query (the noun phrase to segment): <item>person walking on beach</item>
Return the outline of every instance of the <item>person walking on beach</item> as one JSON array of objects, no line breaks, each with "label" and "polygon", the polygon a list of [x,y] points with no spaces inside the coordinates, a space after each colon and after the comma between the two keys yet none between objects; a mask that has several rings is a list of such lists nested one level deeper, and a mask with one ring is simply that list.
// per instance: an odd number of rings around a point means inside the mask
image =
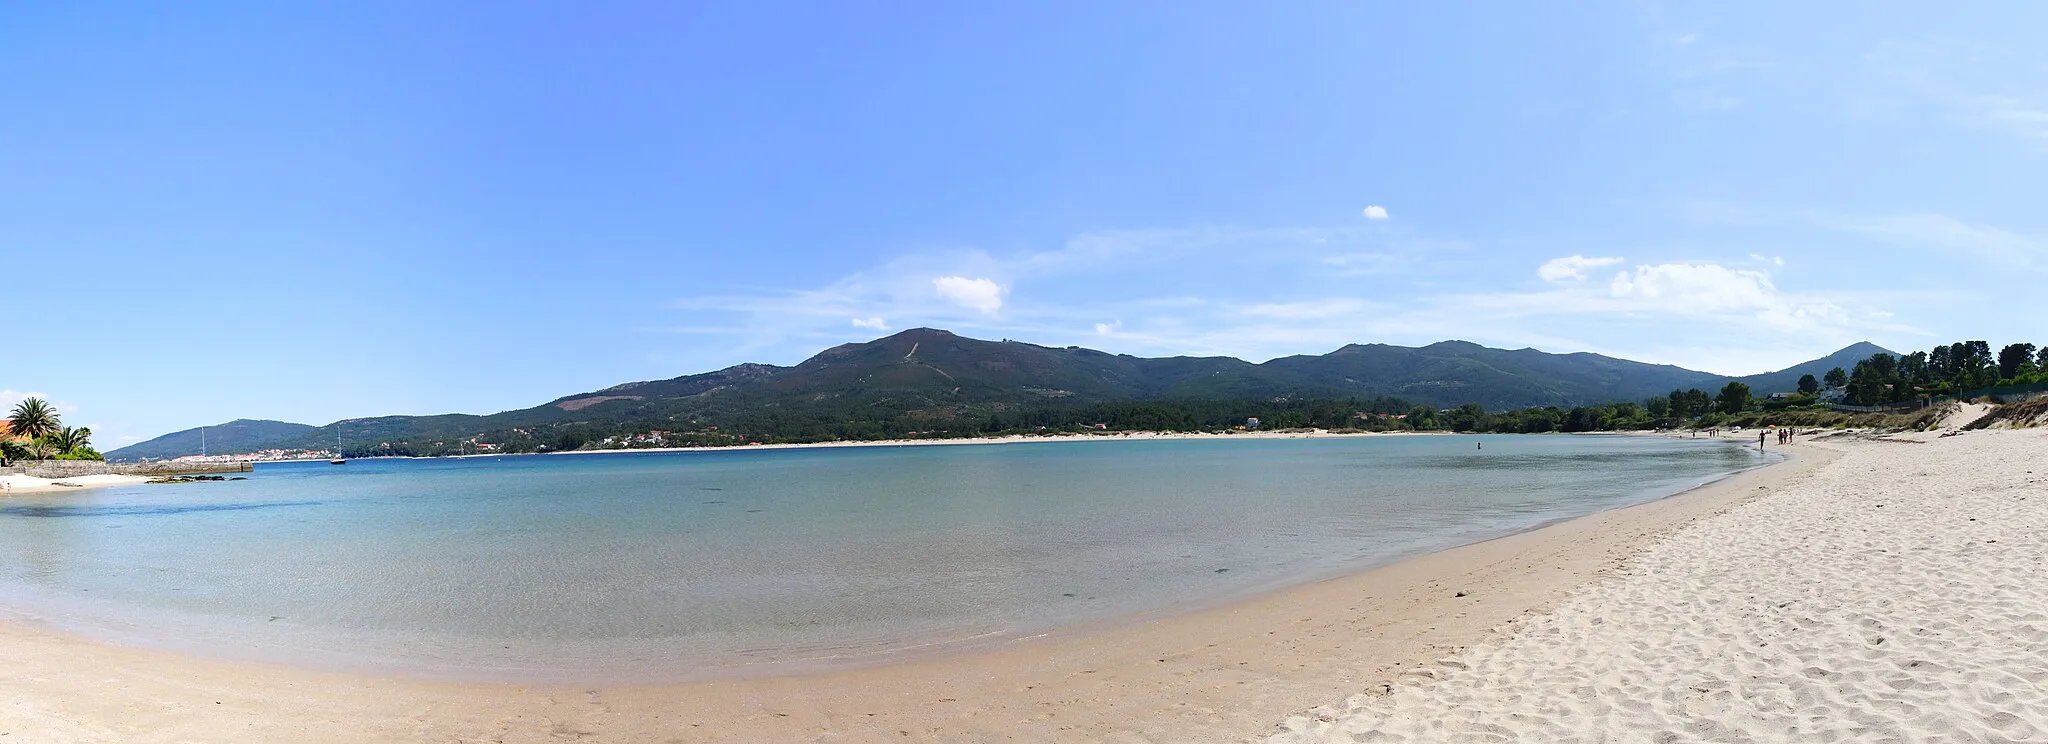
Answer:
[{"label": "person walking on beach", "polygon": [[1762,451],[1765,446],[1765,438],[1768,431],[1759,431],[1759,450]]}]

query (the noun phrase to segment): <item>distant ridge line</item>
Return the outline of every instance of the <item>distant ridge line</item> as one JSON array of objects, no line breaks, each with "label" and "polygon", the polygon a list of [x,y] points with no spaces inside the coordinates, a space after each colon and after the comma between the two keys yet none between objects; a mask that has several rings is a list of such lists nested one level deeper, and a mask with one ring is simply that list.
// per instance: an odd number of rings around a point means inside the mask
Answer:
[{"label": "distant ridge line", "polygon": [[[567,395],[533,407],[485,415],[391,416],[347,419],[323,426],[243,420],[208,428],[214,451],[226,453],[298,446],[322,450],[340,439],[367,447],[407,441],[438,444],[491,432],[558,437],[599,436],[629,424],[650,431],[723,426],[761,416],[826,423],[879,418],[928,421],[937,429],[954,420],[1036,408],[1156,400],[1353,399],[1396,398],[1435,408],[1475,403],[1489,410],[1596,405],[1663,395],[1673,389],[1715,390],[1730,381],[1745,382],[1757,396],[1793,390],[1801,374],[1819,375],[1887,350],[1865,341],[1784,370],[1737,377],[1610,357],[1591,352],[1550,353],[1530,348],[1508,350],[1452,339],[1413,348],[1382,343],[1349,343],[1322,355],[1292,355],[1254,363],[1232,357],[1135,357],[1076,346],[1050,347],[1019,341],[983,341],[935,328],[912,328],[869,341],[834,345],[791,367],[752,363],[668,379],[626,382],[594,391]],[[183,436],[197,430],[177,432],[106,453],[111,458],[165,457],[185,454]]]}]

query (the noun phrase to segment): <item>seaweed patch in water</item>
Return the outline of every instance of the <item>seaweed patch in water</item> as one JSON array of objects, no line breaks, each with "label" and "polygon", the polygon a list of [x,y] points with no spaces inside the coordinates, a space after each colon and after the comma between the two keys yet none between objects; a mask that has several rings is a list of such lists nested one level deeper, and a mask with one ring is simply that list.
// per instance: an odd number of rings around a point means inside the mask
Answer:
[{"label": "seaweed patch in water", "polygon": [[317,501],[296,501],[290,502],[192,505],[132,505],[86,506],[32,505],[0,507],[0,516],[42,518],[125,516],[156,516],[200,512],[239,511],[286,507],[311,506],[325,503]]}]

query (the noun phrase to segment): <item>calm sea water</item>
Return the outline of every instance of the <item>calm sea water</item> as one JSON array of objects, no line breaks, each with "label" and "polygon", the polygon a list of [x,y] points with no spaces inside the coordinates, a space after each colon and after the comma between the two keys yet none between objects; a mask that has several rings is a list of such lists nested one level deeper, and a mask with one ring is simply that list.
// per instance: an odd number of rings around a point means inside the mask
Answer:
[{"label": "calm sea water", "polygon": [[1030,443],[1017,445],[724,451],[259,465],[248,481],[116,488],[0,500],[0,614],[115,641],[211,655],[347,670],[490,679],[678,679],[876,661],[912,651],[1022,636],[1067,625],[1185,609],[1669,494],[1763,462],[1753,449],[1702,440],[1547,435]]}]

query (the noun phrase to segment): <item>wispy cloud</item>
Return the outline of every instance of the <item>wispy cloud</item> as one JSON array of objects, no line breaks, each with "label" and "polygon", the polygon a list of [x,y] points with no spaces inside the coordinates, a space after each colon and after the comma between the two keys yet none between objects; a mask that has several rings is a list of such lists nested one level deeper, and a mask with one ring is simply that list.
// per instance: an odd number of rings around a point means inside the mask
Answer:
[{"label": "wispy cloud", "polygon": [[1919,248],[1938,248],[1975,257],[2002,269],[2037,271],[2048,270],[2048,242],[1995,227],[1969,223],[1945,214],[1925,212],[1885,215],[1821,215],[1815,219],[1827,228],[1870,236],[1889,242]]},{"label": "wispy cloud", "polygon": [[[1578,254],[1530,262],[1522,269],[1468,259],[1477,249],[1461,241],[1364,225],[1357,228],[1205,228],[1108,231],[1077,236],[1055,250],[999,256],[967,249],[907,255],[814,289],[731,293],[680,299],[672,307],[695,316],[690,326],[743,328],[743,344],[803,351],[848,340],[848,332],[931,325],[986,337],[1028,338],[1040,343],[1093,345],[1122,353],[1227,355],[1256,360],[1291,354],[1320,353],[1353,342],[1425,343],[1450,338],[1561,351],[1593,350],[1657,362],[1661,339],[1686,338],[1698,349],[1721,348],[1741,358],[1774,353],[1789,364],[1816,343],[1845,344],[1876,332],[1913,333],[1917,329],[1882,314],[1896,309],[1848,295],[1787,291],[1770,274],[1776,262],[1744,261],[1747,251],[1728,252],[1733,261],[1648,262],[1628,267],[1620,256]],[[1532,271],[1546,281],[1535,290],[1511,289]]]},{"label": "wispy cloud", "polygon": [[[1870,239],[1879,243],[1915,250],[1935,249],[1968,257],[1998,270],[2048,271],[2048,238],[2028,235],[1994,226],[1970,222],[1948,214],[1928,211],[1906,211],[1890,213],[1851,213],[1811,209],[1774,209],[1724,204],[1695,203],[1685,206],[1685,215],[1699,223],[1724,227],[1755,228],[1799,227]],[[1786,265],[1784,257],[1750,253],[1751,260],[1776,266]]]},{"label": "wispy cloud", "polygon": [[1596,257],[1590,258],[1575,254],[1570,256],[1555,258],[1545,262],[1537,268],[1537,275],[1545,281],[1554,283],[1571,280],[1580,280],[1585,278],[1585,272],[1590,269],[1621,263],[1625,259],[1618,257]]},{"label": "wispy cloud", "polygon": [[2048,93],[2048,69],[2030,49],[2016,49],[1946,38],[1906,43],[1882,43],[1864,57],[1866,68],[1877,79],[1858,103],[1859,110],[1893,116],[1927,111],[1940,121],[1968,129],[2005,135],[2033,144],[2038,152],[2048,148]]},{"label": "wispy cloud", "polygon": [[1984,121],[1988,126],[2025,138],[2048,141],[2048,101],[2030,100],[2009,96],[1989,95],[1978,98],[1983,109]]},{"label": "wispy cloud", "polygon": [[1255,304],[1244,307],[1241,311],[1243,315],[1262,318],[1293,320],[1327,319],[1361,315],[1373,309],[1373,303],[1360,298],[1348,297],[1335,297],[1315,300]]}]

